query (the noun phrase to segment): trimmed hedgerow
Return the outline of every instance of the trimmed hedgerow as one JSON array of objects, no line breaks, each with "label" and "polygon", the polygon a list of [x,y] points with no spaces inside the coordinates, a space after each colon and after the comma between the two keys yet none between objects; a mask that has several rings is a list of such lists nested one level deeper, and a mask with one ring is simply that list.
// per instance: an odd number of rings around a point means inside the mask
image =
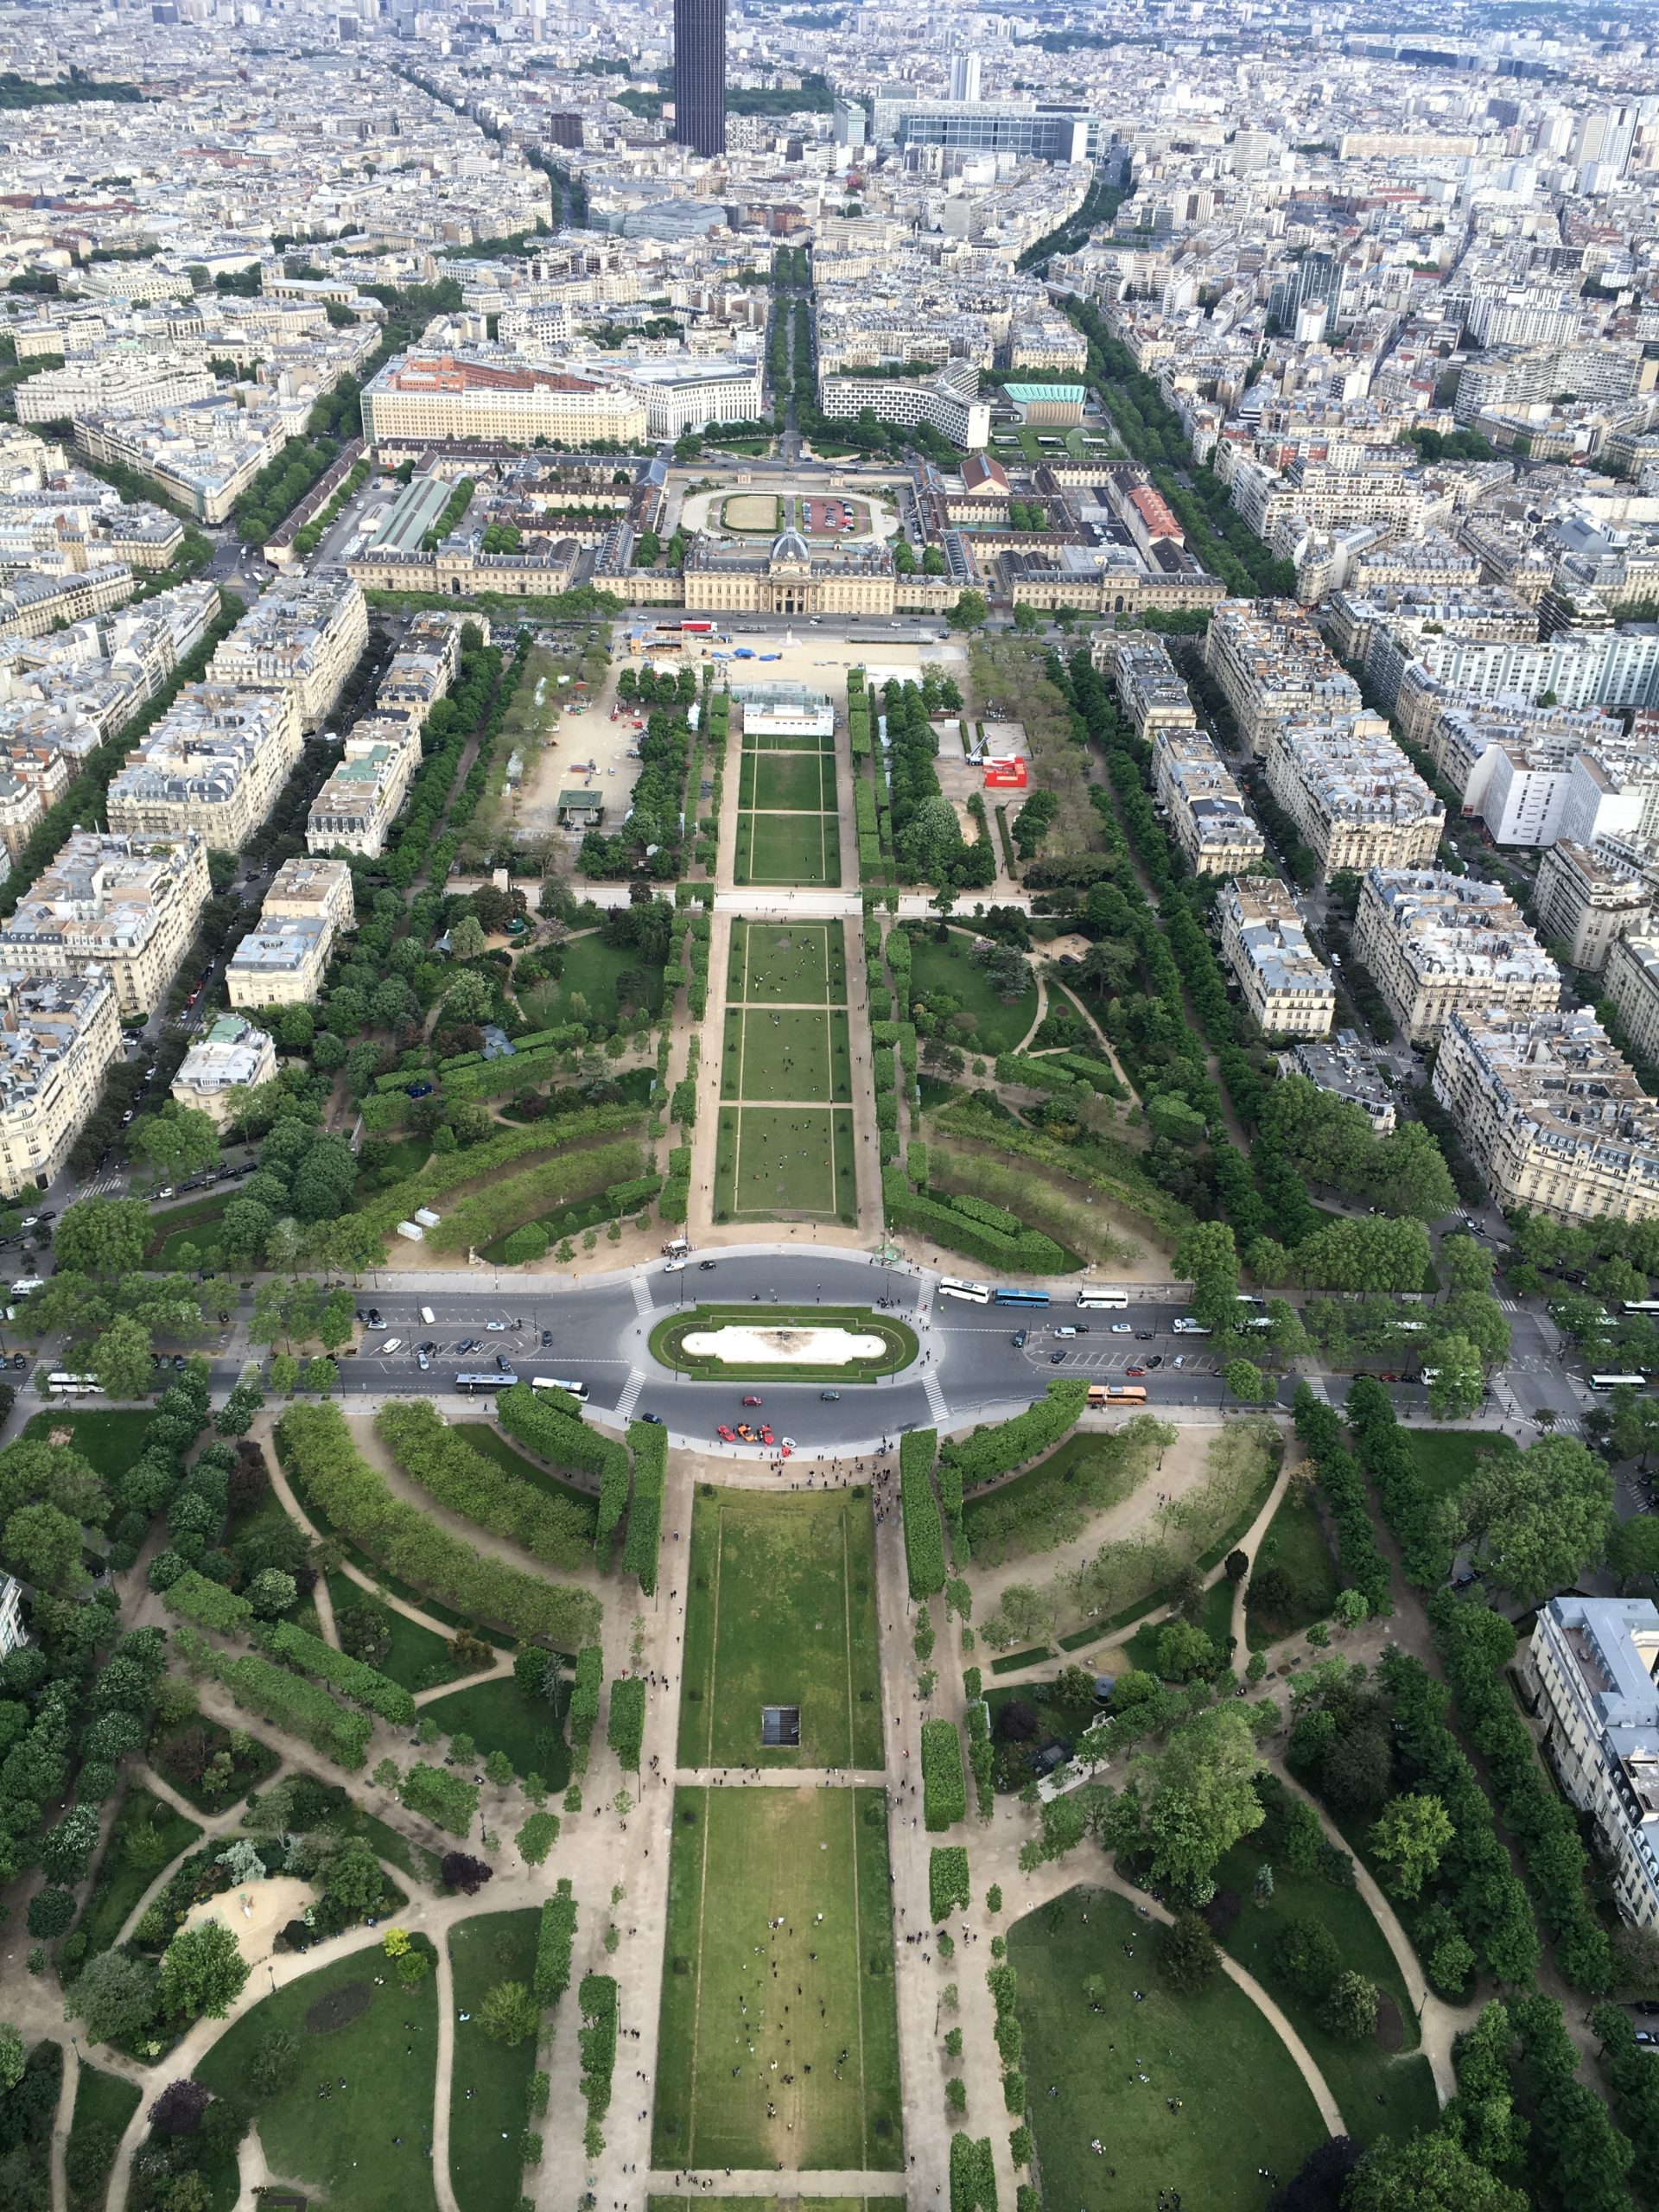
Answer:
[{"label": "trimmed hedgerow", "polygon": [[519,1382],[498,1394],[497,1424],[534,1452],[555,1465],[598,1478],[602,1485],[607,1469],[620,1466],[625,1490],[627,1478],[627,1457],[622,1446],[582,1421],[579,1402],[567,1393],[537,1389]]},{"label": "trimmed hedgerow", "polygon": [[594,1508],[587,1501],[551,1494],[500,1467],[448,1427],[438,1408],[427,1399],[388,1402],[375,1416],[376,1431],[410,1478],[448,1510],[512,1541],[549,1565],[569,1569],[587,1565],[592,1552]]},{"label": "trimmed hedgerow", "polygon": [[543,2006],[555,2005],[569,1985],[571,1974],[576,1918],[576,1906],[569,1878],[560,1878],[555,1894],[544,1900],[542,1910],[533,1980],[533,1993]]},{"label": "trimmed hedgerow", "polygon": [[959,2132],[951,2137],[950,2151],[950,2212],[997,2212],[998,2201],[991,2143],[988,2138],[972,2139]]},{"label": "trimmed hedgerow", "polygon": [[598,1713],[603,1681],[601,1647],[596,1643],[584,1646],[576,1655],[572,1690],[568,1712],[568,1723],[572,1750],[585,1758]]},{"label": "trimmed hedgerow", "polygon": [[921,1735],[925,1826],[931,1833],[944,1830],[965,1817],[967,1807],[966,1785],[959,1734],[955,1723],[941,1718],[923,1722]]},{"label": "trimmed hedgerow", "polygon": [[245,1633],[255,1619],[251,1603],[194,1569],[188,1569],[162,1593],[164,1609],[199,1627],[227,1635]]},{"label": "trimmed hedgerow", "polygon": [[257,1632],[257,1640],[285,1665],[327,1681],[353,1701],[397,1726],[412,1725],[416,1716],[413,1695],[403,1686],[288,1621],[279,1621]]},{"label": "trimmed hedgerow", "polygon": [[1058,1442],[1077,1421],[1086,1403],[1088,1385],[1082,1381],[1051,1381],[1045,1398],[1033,1403],[1026,1412],[1005,1422],[978,1429],[964,1440],[947,1440],[944,1452],[944,1464],[955,1470],[963,1485],[969,1490],[1009,1472]]},{"label": "trimmed hedgerow", "polygon": [[942,1590],[947,1575],[943,1521],[932,1489],[931,1470],[937,1441],[936,1432],[930,1430],[904,1435],[900,1446],[901,1505],[910,1595],[920,1601]]},{"label": "trimmed hedgerow", "polygon": [[1350,1386],[1344,1408],[1360,1465],[1377,1488],[1388,1526],[1400,1545],[1402,1568],[1408,1581],[1421,1588],[1436,1589],[1447,1580],[1454,1551],[1436,1497],[1422,1474],[1405,1431],[1400,1427],[1385,1388],[1373,1376],[1359,1376]]},{"label": "trimmed hedgerow", "polygon": [[194,1672],[211,1675],[228,1688],[235,1702],[276,1727],[302,1738],[324,1756],[350,1770],[364,1765],[373,1725],[367,1714],[341,1707],[320,1686],[262,1656],[246,1653],[233,1659],[209,1644],[192,1630],[183,1627],[175,1632],[175,1648]]},{"label": "trimmed hedgerow", "polygon": [[645,1684],[642,1677],[626,1676],[613,1681],[607,1724],[607,1743],[626,1770],[638,1771],[641,1760],[645,1709]]},{"label": "trimmed hedgerow", "polygon": [[578,1990],[578,2001],[583,2024],[578,2036],[582,2068],[580,2087],[588,2107],[590,2120],[595,2123],[603,2119],[610,2103],[620,2012],[619,1986],[613,1977],[589,1973],[583,1977]]},{"label": "trimmed hedgerow", "polygon": [[936,1923],[945,1920],[955,1907],[967,1908],[970,1902],[968,1852],[962,1847],[933,1847],[930,1853],[930,1894],[931,1916]]},{"label": "trimmed hedgerow", "polygon": [[623,1554],[624,1572],[635,1574],[645,1594],[652,1594],[656,1586],[662,1508],[666,1477],[667,1432],[660,1424],[630,1422],[628,1439],[633,1459],[633,1487]]},{"label": "trimmed hedgerow", "polygon": [[475,1786],[444,1768],[422,1761],[415,1763],[403,1778],[399,1794],[405,1807],[458,1836],[467,1837],[477,1814],[480,1793]]},{"label": "trimmed hedgerow", "polygon": [[1343,1584],[1359,1590],[1374,1617],[1387,1618],[1393,1611],[1388,1566],[1379,1554],[1359,1465],[1344,1446],[1341,1418],[1304,1382],[1298,1388],[1294,1418],[1297,1433],[1315,1467],[1318,1485],[1336,1529],[1338,1574]]}]

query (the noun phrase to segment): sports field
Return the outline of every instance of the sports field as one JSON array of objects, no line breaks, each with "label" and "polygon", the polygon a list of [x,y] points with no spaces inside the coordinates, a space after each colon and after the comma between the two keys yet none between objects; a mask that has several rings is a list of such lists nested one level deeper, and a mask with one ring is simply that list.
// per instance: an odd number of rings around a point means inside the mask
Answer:
[{"label": "sports field", "polygon": [[652,2153],[658,2170],[681,2167],[867,2171],[903,2167],[885,1795],[883,1789],[678,1788],[676,1791]]},{"label": "sports field", "polygon": [[[848,1492],[768,1494],[702,1486],[695,1498],[678,1751],[680,1766],[844,1766],[873,1770],[883,1764],[872,1510],[868,1498]],[[799,1745],[762,1745],[762,1708],[794,1709],[799,1715]]]},{"label": "sports field", "polygon": [[856,1214],[856,1191],[844,933],[841,922],[773,925],[738,921],[733,926],[724,1020],[720,1118],[716,1144],[715,1218],[721,1221],[789,1215],[851,1220]]}]

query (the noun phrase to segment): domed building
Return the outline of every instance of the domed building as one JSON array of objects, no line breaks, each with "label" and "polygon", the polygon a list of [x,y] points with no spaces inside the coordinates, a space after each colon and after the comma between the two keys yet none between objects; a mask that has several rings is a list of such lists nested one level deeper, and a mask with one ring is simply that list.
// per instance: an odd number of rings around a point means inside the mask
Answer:
[{"label": "domed building", "polygon": [[816,547],[791,523],[764,552],[751,544],[713,532],[699,533],[687,550],[683,569],[685,609],[804,616],[839,614],[887,616],[893,612],[896,573],[891,550],[883,541],[828,542]]}]

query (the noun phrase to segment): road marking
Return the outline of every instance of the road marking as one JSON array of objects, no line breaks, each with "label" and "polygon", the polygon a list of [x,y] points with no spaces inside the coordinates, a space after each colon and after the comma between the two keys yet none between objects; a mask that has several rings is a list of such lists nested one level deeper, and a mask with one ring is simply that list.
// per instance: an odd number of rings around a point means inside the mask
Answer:
[{"label": "road marking", "polygon": [[937,1372],[929,1365],[924,1369],[923,1382],[930,1409],[936,1422],[942,1424],[949,1419],[949,1408]]},{"label": "road marking", "polygon": [[643,1371],[636,1368],[631,1370],[619,1399],[617,1408],[618,1414],[624,1420],[630,1419],[642,1391],[646,1378]]},{"label": "road marking", "polygon": [[637,1312],[643,1316],[649,1315],[653,1311],[652,1302],[645,1278],[642,1273],[636,1273],[632,1279],[632,1289]]}]

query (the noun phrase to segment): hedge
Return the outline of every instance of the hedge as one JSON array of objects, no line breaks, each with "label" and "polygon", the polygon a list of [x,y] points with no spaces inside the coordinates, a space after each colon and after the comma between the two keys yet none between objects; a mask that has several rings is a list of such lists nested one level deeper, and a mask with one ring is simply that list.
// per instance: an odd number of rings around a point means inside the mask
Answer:
[{"label": "hedge", "polygon": [[1069,1070],[1051,1061],[1018,1053],[999,1054],[994,1066],[998,1083],[1020,1084],[1052,1092],[1071,1091],[1077,1088],[1078,1078]]},{"label": "hedge", "polygon": [[497,1465],[449,1428],[436,1407],[427,1399],[388,1402],[375,1416],[376,1432],[410,1478],[448,1510],[520,1546],[545,1564],[571,1569],[588,1564],[592,1551],[594,1509],[591,1503],[550,1493]]},{"label": "hedge", "polygon": [[972,2139],[961,2132],[951,2135],[950,2149],[950,2212],[997,2212],[998,2200],[991,2142],[988,2138]]},{"label": "hedge", "polygon": [[228,1635],[245,1633],[254,1620],[253,1608],[248,1601],[192,1568],[188,1570],[162,1593],[163,1608],[197,1626]]},{"label": "hedge", "polygon": [[581,1418],[579,1402],[565,1392],[537,1390],[526,1384],[516,1383],[497,1395],[497,1425],[537,1455],[557,1465],[599,1478],[602,1495],[607,1474],[620,1475],[626,1493],[628,1473],[628,1457],[623,1446],[585,1423]]},{"label": "hedge", "polygon": [[1379,1491],[1386,1522],[1399,1545],[1402,1571],[1409,1582],[1421,1588],[1438,1589],[1448,1578],[1453,1554],[1436,1497],[1421,1472],[1406,1433],[1399,1426],[1385,1388],[1372,1376],[1360,1376],[1349,1387],[1345,1410],[1360,1465]]},{"label": "hedge", "polygon": [[544,1638],[561,1650],[575,1650],[597,1635],[602,1613],[598,1599],[588,1592],[558,1585],[475,1552],[470,1545],[438,1529],[424,1512],[395,1497],[382,1478],[356,1451],[340,1409],[332,1402],[289,1406],[276,1426],[278,1458],[300,1491],[332,1528],[395,1575],[464,1615],[499,1624],[523,1637]]},{"label": "hedge", "polygon": [[1344,1585],[1356,1588],[1364,1596],[1373,1617],[1386,1618],[1393,1612],[1389,1570],[1377,1548],[1363,1478],[1357,1462],[1343,1446],[1340,1417],[1303,1382],[1297,1390],[1294,1414],[1296,1432],[1314,1465],[1319,1489],[1328,1506],[1336,1531],[1338,1574]]},{"label": "hedge", "polygon": [[193,1669],[211,1675],[227,1688],[238,1706],[254,1712],[272,1726],[302,1738],[321,1754],[351,1770],[363,1767],[373,1726],[367,1714],[342,1707],[319,1686],[261,1656],[249,1653],[232,1658],[209,1645],[191,1629],[175,1630],[175,1647]]},{"label": "hedge", "polygon": [[931,1483],[931,1470],[937,1436],[931,1430],[903,1436],[900,1449],[901,1504],[910,1596],[921,1601],[943,1589],[947,1573],[943,1522]]},{"label": "hedge", "polygon": [[491,1176],[500,1168],[539,1154],[552,1153],[588,1136],[613,1133],[639,1124],[641,1109],[626,1102],[616,1102],[518,1128],[505,1129],[485,1142],[430,1156],[419,1170],[357,1209],[359,1217],[383,1236],[422,1205],[435,1209],[436,1202],[461,1185]]},{"label": "hedge", "polygon": [[1596,1917],[1588,1885],[1593,1872],[1580,1834],[1578,1816],[1560,1794],[1539,1760],[1529,1732],[1517,1714],[1504,1678],[1516,1646],[1516,1632],[1507,1618],[1443,1589],[1430,1600],[1427,1610],[1434,1643],[1468,1736],[1484,1759],[1501,1815],[1519,1847],[1538,1909],[1554,1944],[1559,1969],[1575,1986],[1597,1995],[1607,1990],[1616,1975],[1609,1936]]},{"label": "hedge", "polygon": [[573,1685],[567,1714],[572,1749],[586,1752],[597,1718],[602,1688],[602,1648],[596,1643],[583,1646],[576,1656]]},{"label": "hedge", "polygon": [[256,1633],[262,1644],[286,1666],[327,1681],[353,1701],[395,1726],[412,1726],[417,1715],[412,1694],[381,1673],[288,1621],[279,1621]]},{"label": "hedge", "polygon": [[576,1906],[569,1878],[561,1877],[555,1894],[546,1898],[542,1908],[532,1986],[535,1997],[543,2007],[557,2003],[570,1980],[576,1919]]},{"label": "hedge", "polygon": [[667,1430],[658,1423],[630,1422],[628,1439],[633,1459],[633,1490],[623,1553],[623,1571],[635,1575],[644,1593],[653,1594],[656,1586],[662,1510],[666,1477]]},{"label": "hedge", "polygon": [[963,1847],[932,1847],[930,1853],[930,1898],[931,1920],[937,1923],[947,1920],[952,1910],[958,1906],[965,1910],[970,1904],[969,1876],[968,1853]]},{"label": "hedge", "polygon": [[417,1760],[403,1777],[399,1795],[405,1808],[432,1821],[434,1824],[463,1838],[468,1835],[478,1810],[480,1793],[476,1786],[445,1768]]},{"label": "hedge", "polygon": [[883,1198],[888,1228],[911,1230],[928,1237],[945,1249],[960,1252],[1003,1273],[1054,1275],[1067,1271],[1073,1264],[1060,1245],[1039,1230],[1023,1228],[1016,1238],[980,1225],[946,1200],[921,1197],[911,1192],[901,1173],[890,1167],[882,1175]]},{"label": "hedge", "polygon": [[976,1430],[966,1440],[947,1440],[944,1452],[944,1464],[955,1471],[965,1488],[972,1489],[1005,1475],[1055,1445],[1074,1427],[1086,1405],[1088,1384],[1082,1381],[1051,1381],[1046,1396],[1008,1421]]},{"label": "hedge", "polygon": [[607,1725],[607,1742],[625,1770],[638,1772],[641,1761],[645,1709],[645,1682],[641,1676],[625,1676],[613,1682]]},{"label": "hedge", "polygon": [[435,1228],[428,1231],[428,1242],[435,1252],[484,1245],[523,1224],[616,1187],[631,1187],[640,1180],[642,1149],[638,1139],[620,1139],[608,1143],[563,1153],[512,1174],[496,1177],[484,1188],[462,1198]]},{"label": "hedge", "polygon": [[582,2064],[581,2088],[591,2121],[602,2120],[610,2102],[619,2020],[619,1989],[614,1978],[589,1973],[583,1977],[578,1990],[578,2001],[583,2024],[577,2036]]},{"label": "hedge", "polygon": [[966,1786],[960,1739],[956,1723],[942,1719],[924,1721],[920,1733],[924,1789],[924,1824],[930,1832],[942,1831],[965,1817],[967,1807]]}]

